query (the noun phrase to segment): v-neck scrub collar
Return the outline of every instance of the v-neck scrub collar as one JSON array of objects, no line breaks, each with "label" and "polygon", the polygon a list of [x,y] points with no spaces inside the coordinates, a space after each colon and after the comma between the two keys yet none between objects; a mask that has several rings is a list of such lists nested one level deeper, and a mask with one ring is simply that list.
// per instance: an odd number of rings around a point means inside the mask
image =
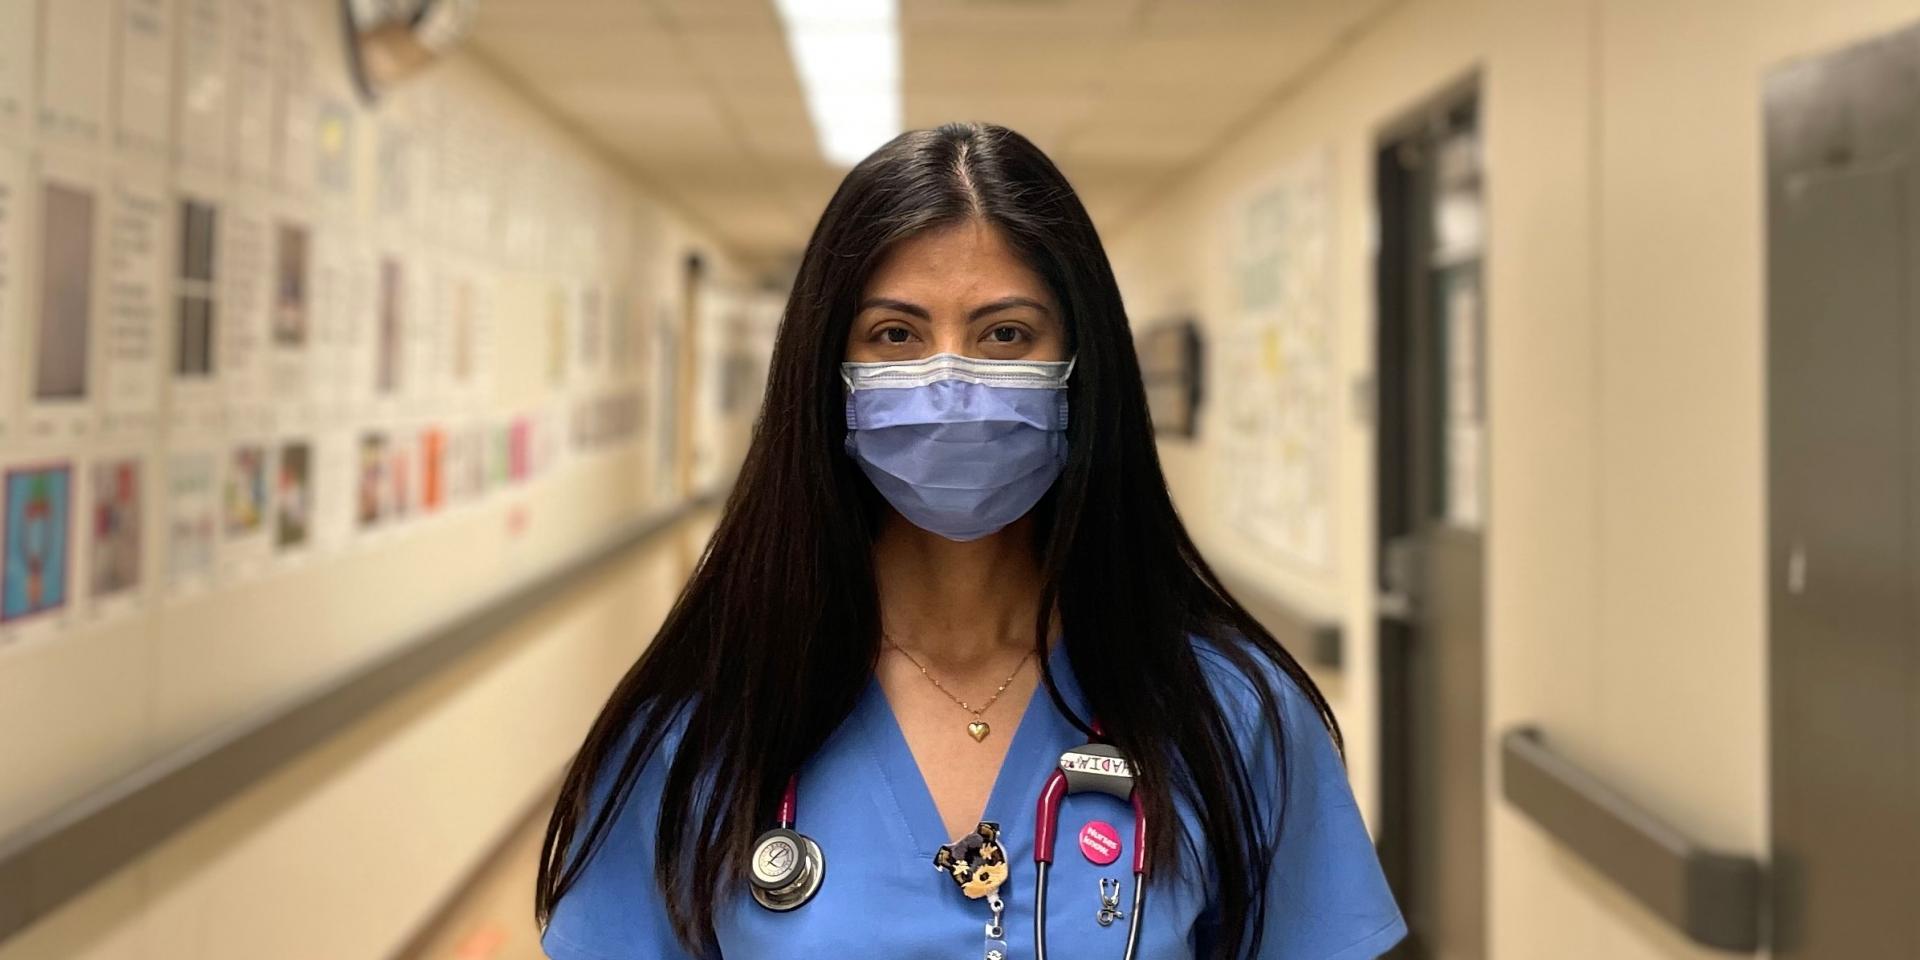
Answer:
[{"label": "v-neck scrub collar", "polygon": [[[898,841],[928,863],[938,846],[951,842],[931,792],[876,675],[871,676],[850,721],[863,727],[865,747],[885,782],[896,808],[900,829]],[[982,819],[1007,825],[1023,817],[1031,818],[1038,794],[1064,747],[1048,753],[1048,745],[1058,742],[1060,729],[1078,732],[1059,712],[1043,684],[1035,689],[1011,734],[1011,740],[990,792]],[[1048,665],[1068,703],[1085,714],[1079,688],[1070,675],[1064,641],[1056,641],[1048,653]],[[1016,806],[1026,809],[1016,817]]]}]

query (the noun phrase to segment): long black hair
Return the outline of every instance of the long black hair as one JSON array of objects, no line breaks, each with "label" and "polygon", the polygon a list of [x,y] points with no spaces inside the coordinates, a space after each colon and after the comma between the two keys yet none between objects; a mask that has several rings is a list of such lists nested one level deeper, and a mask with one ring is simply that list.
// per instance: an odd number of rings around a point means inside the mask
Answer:
[{"label": "long black hair", "polygon": [[[649,648],[617,684],[570,766],[546,831],[537,882],[536,917],[543,926],[601,839],[672,718],[684,724],[662,788],[654,869],[661,894],[679,939],[697,954],[711,948],[715,901],[731,883],[739,891],[751,842],[770,823],[786,780],[850,714],[879,655],[880,621],[871,550],[883,506],[844,448],[844,394],[839,372],[857,302],[872,269],[894,243],[924,231],[976,219],[994,227],[1049,286],[1062,309],[1077,362],[1069,388],[1069,458],[1055,485],[1034,511],[1034,546],[1044,578],[1033,638],[1046,692],[1072,723],[1087,727],[1063,699],[1045,658],[1049,614],[1058,608],[1069,662],[1107,738],[1133,759],[1149,820],[1175,824],[1176,796],[1186,799],[1211,858],[1220,957],[1258,944],[1265,878],[1277,838],[1256,805],[1256,788],[1235,744],[1247,721],[1228,717],[1214,698],[1192,694],[1210,687],[1189,634],[1208,636],[1236,668],[1257,679],[1283,670],[1312,701],[1337,745],[1340,734],[1324,699],[1296,661],[1229,595],[1201,557],[1175,513],[1157,457],[1142,379],[1120,293],[1093,223],[1065,177],[1030,140],[1004,127],[982,123],[953,123],[899,135],[850,170],[825,209],[806,246],[774,346],[764,401],[747,454],[707,548]],[[1196,858],[1183,830],[1154,830],[1149,854],[1157,872]],[[1281,743],[1279,692],[1255,682],[1261,717]],[[595,783],[611,771],[609,800],[587,819]]]}]

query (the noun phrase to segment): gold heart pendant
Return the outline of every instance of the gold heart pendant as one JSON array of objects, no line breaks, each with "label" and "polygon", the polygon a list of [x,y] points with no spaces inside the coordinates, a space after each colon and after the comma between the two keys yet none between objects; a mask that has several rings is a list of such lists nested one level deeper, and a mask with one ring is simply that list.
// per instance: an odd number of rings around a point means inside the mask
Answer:
[{"label": "gold heart pendant", "polygon": [[970,736],[977,742],[981,742],[990,732],[990,727],[986,722],[977,720],[969,723],[967,729]]}]

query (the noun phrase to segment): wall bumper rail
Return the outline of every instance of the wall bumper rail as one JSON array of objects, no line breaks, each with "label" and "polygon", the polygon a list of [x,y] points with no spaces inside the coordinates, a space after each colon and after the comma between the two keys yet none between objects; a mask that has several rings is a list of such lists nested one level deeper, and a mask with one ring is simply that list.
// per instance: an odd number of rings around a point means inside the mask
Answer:
[{"label": "wall bumper rail", "polygon": [[1762,867],[1755,857],[1709,850],[1551,750],[1536,727],[1511,728],[1501,739],[1501,780],[1505,800],[1599,872],[1698,944],[1731,952],[1754,953],[1762,946]]},{"label": "wall bumper rail", "polygon": [[211,735],[95,791],[13,835],[0,838],[0,944],[133,862],[202,816],[399,697],[456,667],[515,623],[556,598],[573,583],[659,540],[693,514],[719,502],[719,493],[706,493],[654,515],[639,518],[609,532],[602,540],[498,596],[487,598],[390,654],[293,703],[285,704]]}]

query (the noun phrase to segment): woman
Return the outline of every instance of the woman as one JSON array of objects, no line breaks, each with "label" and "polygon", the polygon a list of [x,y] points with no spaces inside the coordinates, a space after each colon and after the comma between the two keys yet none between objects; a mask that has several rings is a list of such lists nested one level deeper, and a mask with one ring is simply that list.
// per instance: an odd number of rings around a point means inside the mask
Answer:
[{"label": "woman", "polygon": [[[852,169],[828,205],[805,250],[775,347],[761,421],[708,551],[648,650],[618,684],[573,762],[547,831],[536,901],[546,951],[560,960],[674,957],[1123,957],[1367,958],[1381,954],[1406,932],[1352,800],[1327,704],[1294,659],[1222,589],[1181,526],[1164,485],[1122,300],[1092,223],[1063,175],[1027,139],[998,125],[954,124],[902,134]],[[1076,776],[1059,807],[1041,925],[1035,856],[1038,801],[1064,759]],[[1148,827],[1139,847],[1130,795]]]}]

